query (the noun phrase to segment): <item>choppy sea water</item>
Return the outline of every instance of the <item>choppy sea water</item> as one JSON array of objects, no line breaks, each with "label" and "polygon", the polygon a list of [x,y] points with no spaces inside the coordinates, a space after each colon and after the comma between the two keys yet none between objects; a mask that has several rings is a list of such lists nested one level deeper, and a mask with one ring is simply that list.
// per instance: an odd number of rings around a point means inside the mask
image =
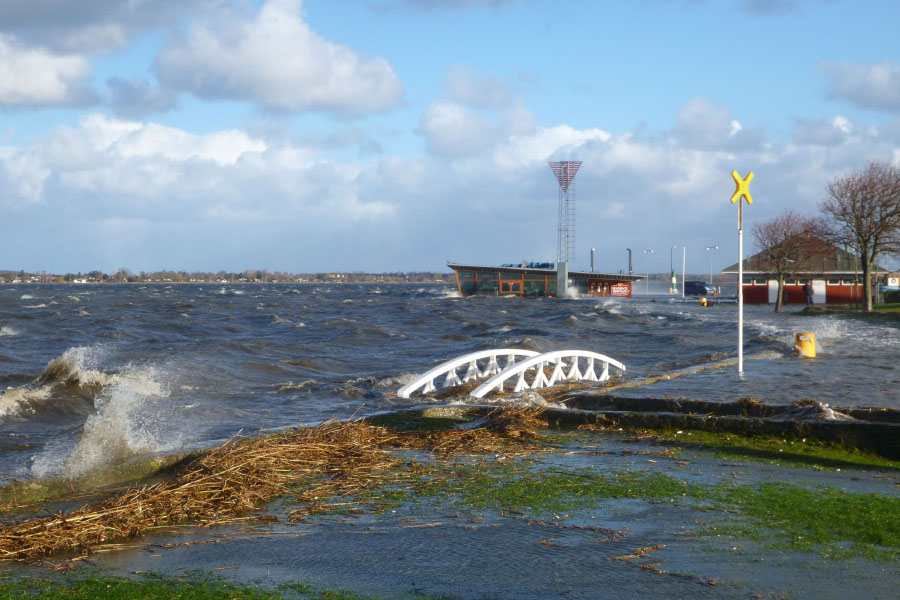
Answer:
[{"label": "choppy sea water", "polygon": [[[694,303],[673,303],[664,294],[628,299],[526,299],[511,297],[461,297],[447,285],[132,285],[80,285],[0,286],[0,480],[80,474],[94,467],[143,455],[209,446],[237,434],[320,422],[435,401],[416,397],[406,401],[393,395],[400,386],[444,360],[485,348],[516,347],[541,351],[580,349],[603,353],[626,364],[628,380],[736,357],[737,307],[727,304],[704,308]],[[731,400],[751,395],[778,404],[812,397],[835,406],[900,406],[900,328],[896,322],[866,322],[791,314],[774,314],[769,306],[745,306],[745,365],[742,379],[733,368],[711,370],[616,393],[621,394]],[[818,358],[800,359],[792,352],[795,332],[812,331],[817,335]]]}]

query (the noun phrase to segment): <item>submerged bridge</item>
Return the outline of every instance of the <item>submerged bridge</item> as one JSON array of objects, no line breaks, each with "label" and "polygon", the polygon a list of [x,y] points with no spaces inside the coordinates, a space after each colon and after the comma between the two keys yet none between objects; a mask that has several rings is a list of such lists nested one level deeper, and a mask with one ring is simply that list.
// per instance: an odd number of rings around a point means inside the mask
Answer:
[{"label": "submerged bridge", "polygon": [[[623,376],[626,368],[622,363],[602,354],[579,350],[562,350],[543,353],[522,349],[494,349],[475,352],[450,360],[430,370],[399,389],[397,395],[402,398],[409,398],[418,391],[425,395],[438,389],[434,381],[444,378],[440,388],[446,389],[464,384],[470,381],[486,380],[468,395],[472,398],[479,399],[495,390],[502,391],[509,380],[514,381],[513,392],[550,387],[564,381],[588,381],[603,382],[610,379],[610,365]],[[461,378],[456,370],[465,366],[465,371]],[[548,376],[545,370],[551,367],[553,372]],[[499,366],[502,358],[505,367]],[[599,375],[596,369],[599,363]]]}]

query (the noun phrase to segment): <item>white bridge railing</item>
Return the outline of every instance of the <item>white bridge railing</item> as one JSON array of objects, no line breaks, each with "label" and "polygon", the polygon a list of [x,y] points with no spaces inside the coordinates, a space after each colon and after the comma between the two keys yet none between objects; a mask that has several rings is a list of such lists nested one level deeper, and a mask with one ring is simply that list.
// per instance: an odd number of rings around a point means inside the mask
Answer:
[{"label": "white bridge railing", "polygon": [[[427,394],[435,390],[434,380],[445,375],[442,387],[447,388],[465,383],[473,379],[488,377],[502,372],[497,358],[506,357],[506,369],[516,364],[516,356],[527,357],[538,356],[538,352],[522,349],[493,349],[472,353],[446,362],[430,370],[399,389],[397,395],[402,398],[409,398],[411,394],[423,386],[422,394]],[[456,369],[468,363],[468,367],[461,381],[456,372]],[[487,359],[487,365],[481,368],[477,365],[477,361]]]},{"label": "white bridge railing", "polygon": [[[422,388],[421,393],[426,394],[435,390],[435,380],[443,376],[443,388],[457,386],[472,380],[490,378],[470,393],[470,397],[481,398],[496,389],[502,391],[505,383],[513,377],[515,381],[514,392],[552,386],[562,381],[573,380],[605,382],[610,379],[609,367],[613,366],[623,376],[626,368],[622,363],[604,355],[588,351],[572,350],[555,351],[542,354],[533,351],[520,349],[495,349],[472,353],[446,362],[432,369],[399,389],[397,395],[402,398],[409,398],[412,393]],[[461,380],[457,373],[457,368],[468,365]],[[506,366],[501,370],[498,360],[501,356],[506,358]],[[549,378],[545,372],[545,367],[553,364],[553,370]],[[478,360],[486,361],[486,365],[479,368]],[[599,361],[601,368],[598,376],[595,367]],[[525,358],[517,362],[516,357]],[[526,376],[532,377],[530,383]],[[581,360],[583,367],[578,364]]]},{"label": "white bridge railing", "polygon": [[[560,381],[575,380],[604,382],[610,379],[609,367],[612,366],[619,370],[620,374],[624,375],[625,367],[622,363],[604,355],[588,351],[570,350],[550,352],[529,358],[501,371],[470,393],[470,397],[482,398],[495,389],[502,391],[506,381],[512,378],[517,379],[513,391],[518,392],[528,389],[538,389],[555,385]],[[553,371],[548,379],[544,369],[549,364],[555,365]],[[595,370],[595,360],[602,364],[599,376]],[[534,372],[530,384],[526,379],[526,374],[530,371]],[[585,359],[586,364],[583,370],[579,368],[579,359]],[[566,360],[570,361],[567,365]]]}]

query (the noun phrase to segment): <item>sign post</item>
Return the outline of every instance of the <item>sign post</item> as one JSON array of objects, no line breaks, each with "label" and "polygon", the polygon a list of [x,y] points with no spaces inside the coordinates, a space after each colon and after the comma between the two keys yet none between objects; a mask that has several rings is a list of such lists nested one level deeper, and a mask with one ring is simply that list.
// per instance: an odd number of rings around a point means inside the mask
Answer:
[{"label": "sign post", "polygon": [[749,192],[748,187],[754,176],[752,171],[748,172],[747,176],[743,179],[739,176],[738,172],[733,170],[731,173],[736,185],[736,189],[730,200],[732,204],[738,202],[738,242],[739,246],[738,275],[738,374],[742,376],[743,370],[743,246],[742,213],[743,198],[746,198],[748,205],[752,203],[752,197]]}]

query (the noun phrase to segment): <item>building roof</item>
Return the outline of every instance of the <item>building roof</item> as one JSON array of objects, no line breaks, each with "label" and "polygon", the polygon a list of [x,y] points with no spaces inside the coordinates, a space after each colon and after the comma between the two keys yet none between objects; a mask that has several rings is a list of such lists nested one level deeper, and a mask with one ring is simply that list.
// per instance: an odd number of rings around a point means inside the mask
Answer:
[{"label": "building roof", "polygon": [[[857,256],[832,244],[817,240],[825,249],[820,256],[813,260],[809,267],[797,271],[795,273],[844,275],[862,273],[862,264]],[[747,258],[743,262],[743,272],[754,274],[773,274],[775,273],[761,252]],[[738,264],[735,263],[720,272],[727,274],[738,274]],[[883,268],[876,266],[872,273],[883,273],[888,272]]]},{"label": "building roof", "polygon": [[[456,271],[463,270],[471,271],[492,272],[501,272],[519,275],[520,274],[556,276],[557,270],[552,269],[527,268],[502,266],[466,265],[448,262],[447,266]],[[576,279],[600,279],[622,281],[637,281],[646,278],[642,275],[632,275],[620,273],[606,273],[591,271],[568,271],[569,278]]]}]

